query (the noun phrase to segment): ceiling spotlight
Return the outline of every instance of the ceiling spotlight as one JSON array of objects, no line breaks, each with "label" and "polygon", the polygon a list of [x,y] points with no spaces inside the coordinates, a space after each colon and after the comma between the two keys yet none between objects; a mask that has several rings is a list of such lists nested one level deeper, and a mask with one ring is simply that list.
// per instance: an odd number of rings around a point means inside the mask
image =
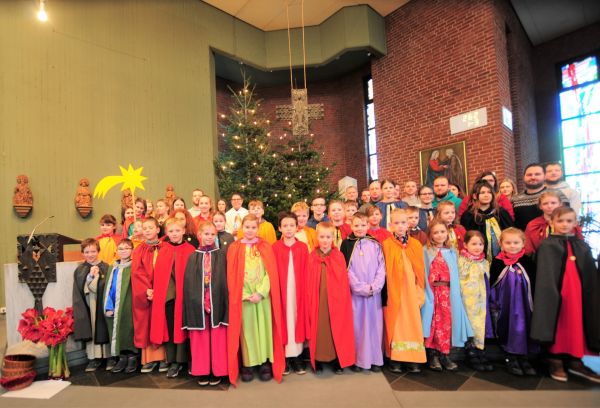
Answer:
[{"label": "ceiling spotlight", "polygon": [[48,16],[45,9],[45,1],[47,0],[40,0],[39,3],[39,8],[37,14],[38,21],[45,22],[48,20]]}]

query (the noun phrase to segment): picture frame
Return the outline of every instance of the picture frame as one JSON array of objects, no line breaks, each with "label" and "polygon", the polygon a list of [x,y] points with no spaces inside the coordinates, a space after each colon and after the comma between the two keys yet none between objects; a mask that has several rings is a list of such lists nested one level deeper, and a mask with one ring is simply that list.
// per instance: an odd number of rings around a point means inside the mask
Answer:
[{"label": "picture frame", "polygon": [[464,140],[448,144],[429,148],[419,151],[420,170],[421,184],[432,187],[434,179],[440,176],[446,176],[450,183],[456,184],[463,194],[468,194],[467,188],[468,184],[467,164],[466,153],[466,144]]}]

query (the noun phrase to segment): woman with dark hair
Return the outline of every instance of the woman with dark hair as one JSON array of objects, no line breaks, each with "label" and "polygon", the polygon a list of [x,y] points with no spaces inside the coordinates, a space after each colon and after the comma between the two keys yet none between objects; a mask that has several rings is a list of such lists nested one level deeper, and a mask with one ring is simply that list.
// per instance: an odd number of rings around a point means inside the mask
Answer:
[{"label": "woman with dark hair", "polygon": [[[482,180],[488,182],[492,188],[495,194],[498,205],[503,208],[509,213],[510,217],[514,220],[514,213],[513,209],[512,204],[509,198],[504,195],[499,193],[499,186],[497,178],[494,172],[490,171],[483,171],[476,179],[474,185]],[[464,197],[463,201],[462,201],[458,211],[458,217],[460,218],[465,211],[471,206],[473,200],[472,195]]]},{"label": "woman with dark hair", "polygon": [[381,227],[390,230],[389,226],[391,218],[390,219],[391,212],[396,208],[407,208],[408,204],[396,197],[396,183],[389,179],[383,179],[380,183],[383,194],[383,198],[375,204],[380,209],[382,217],[380,224]]},{"label": "woman with dark hair", "polygon": [[501,231],[512,226],[514,222],[507,211],[498,205],[495,196],[495,192],[493,188],[487,181],[482,180],[474,184],[470,197],[471,203],[466,211],[462,215],[459,222],[464,226],[466,230],[477,230],[483,235],[484,241],[484,252],[489,262],[501,251],[499,241]]}]

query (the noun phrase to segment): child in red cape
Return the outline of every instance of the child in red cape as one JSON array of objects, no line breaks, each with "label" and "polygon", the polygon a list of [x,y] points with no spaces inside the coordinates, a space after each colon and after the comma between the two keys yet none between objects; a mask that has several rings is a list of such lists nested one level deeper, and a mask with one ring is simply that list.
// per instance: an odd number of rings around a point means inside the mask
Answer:
[{"label": "child in red cape", "polygon": [[[142,368],[141,373],[147,373],[152,372],[158,363],[165,361],[165,351],[163,346],[158,346],[150,344],[150,328],[151,308],[152,304],[150,300],[152,292],[156,259],[161,246],[161,242],[158,237],[160,230],[159,222],[154,218],[148,216],[142,223],[144,242],[137,246],[134,250],[132,257],[131,284],[132,292],[132,307],[134,326],[134,345],[141,350]],[[166,361],[159,370],[167,371]]]},{"label": "child in red cape", "polygon": [[188,258],[196,249],[184,239],[184,228],[182,223],[174,218],[168,218],[164,224],[167,238],[162,243],[156,259],[153,290],[149,298],[152,302],[150,330],[150,343],[157,345],[164,344],[166,351],[166,360],[170,364],[167,374],[167,378],[176,378],[181,369],[181,365],[189,361],[189,348],[186,343],[186,334],[182,327],[183,301],[183,286],[184,274]]},{"label": "child in red cape", "polygon": [[[259,220],[254,214],[248,214],[242,221],[243,238],[232,243],[227,253],[227,283],[229,294],[229,324],[227,333],[228,367],[230,382],[235,387],[240,369],[239,352],[241,347],[242,363],[242,381],[247,382],[254,378],[252,367],[258,365],[260,380],[267,381],[274,377],[277,382],[281,382],[285,365],[285,357],[281,334],[282,327],[280,290],[276,262],[271,246],[265,241],[257,237]],[[255,320],[261,320],[265,325],[263,330],[259,330]]]},{"label": "child in red cape", "polygon": [[336,228],[331,222],[322,222],[317,225],[317,239],[320,246],[309,255],[307,286],[308,335],[311,363],[317,375],[322,372],[322,362],[332,362],[334,371],[337,375],[343,373],[343,368],[353,365],[356,359],[351,295],[349,281],[344,256],[333,244]]},{"label": "child in red cape", "polygon": [[282,238],[273,244],[273,249],[276,259],[280,284],[282,315],[282,342],[285,348],[286,366],[284,376],[292,370],[298,374],[304,374],[306,370],[304,362],[300,357],[303,351],[306,338],[306,284],[307,263],[309,253],[307,245],[296,238],[297,226],[297,216],[291,212],[282,212],[279,216],[279,230],[282,234]]}]

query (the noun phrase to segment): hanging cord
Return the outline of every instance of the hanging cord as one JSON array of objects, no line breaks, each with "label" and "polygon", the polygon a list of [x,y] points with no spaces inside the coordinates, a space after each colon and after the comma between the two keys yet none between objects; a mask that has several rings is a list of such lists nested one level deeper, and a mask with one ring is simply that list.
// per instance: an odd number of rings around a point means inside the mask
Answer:
[{"label": "hanging cord", "polygon": [[[306,77],[306,61],[305,40],[305,34],[304,13],[304,0],[302,0],[301,3],[301,15],[302,33],[302,37],[303,59],[303,70],[304,82],[304,86],[305,90],[307,88]],[[289,21],[288,19],[288,23],[289,25]],[[291,61],[290,64],[291,66]]]},{"label": "hanging cord", "polygon": [[288,46],[289,63],[290,79],[290,85],[292,91],[294,89],[293,84],[292,64],[291,45],[290,23],[289,18],[289,2],[290,1],[286,2],[286,10],[287,24]]}]

